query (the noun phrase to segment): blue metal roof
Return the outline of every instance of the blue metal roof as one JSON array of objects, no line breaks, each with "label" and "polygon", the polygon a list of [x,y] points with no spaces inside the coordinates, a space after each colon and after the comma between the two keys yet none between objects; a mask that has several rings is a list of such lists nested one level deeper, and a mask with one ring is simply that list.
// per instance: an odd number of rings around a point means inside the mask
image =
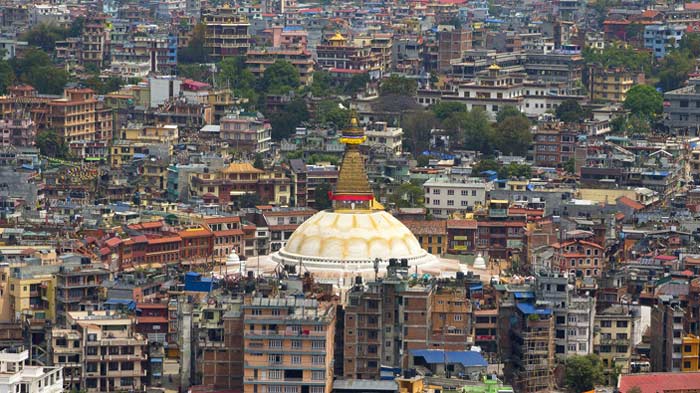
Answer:
[{"label": "blue metal roof", "polygon": [[432,350],[426,349],[424,350],[411,350],[410,352],[411,356],[424,358],[425,362],[429,364],[444,364],[446,356],[447,362],[449,364],[461,363],[464,367],[485,367],[489,365],[480,353],[472,351],[447,351],[446,353],[442,350]]},{"label": "blue metal roof", "polygon": [[552,312],[551,309],[541,309],[535,308],[535,306],[531,304],[527,303],[519,303],[518,302],[517,307],[523,314],[528,315],[534,314],[539,315],[551,315]]},{"label": "blue metal roof", "polygon": [[533,299],[535,298],[535,294],[532,292],[514,292],[514,295],[515,299]]}]

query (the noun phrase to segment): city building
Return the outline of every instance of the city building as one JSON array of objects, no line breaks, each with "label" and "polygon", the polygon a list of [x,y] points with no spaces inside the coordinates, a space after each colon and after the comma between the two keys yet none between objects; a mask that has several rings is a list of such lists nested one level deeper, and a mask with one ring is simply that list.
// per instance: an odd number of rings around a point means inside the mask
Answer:
[{"label": "city building", "polygon": [[682,365],[682,348],[685,312],[677,300],[671,299],[660,303],[652,307],[651,314],[651,331],[655,333],[651,335],[651,347],[650,358],[652,371],[657,372],[674,372],[681,371]]},{"label": "city building", "polygon": [[[673,133],[681,135],[696,135],[700,134],[700,130],[697,125],[700,120],[700,78],[692,78],[688,81],[688,85],[664,93],[664,101],[668,103],[663,107],[664,115],[664,125],[668,127]],[[699,168],[691,168],[696,171]]]},{"label": "city building", "polygon": [[572,130],[565,126],[557,124],[546,123],[538,126],[533,133],[533,142],[532,144],[533,158],[535,165],[554,167],[559,167],[575,157],[575,152],[578,132]]},{"label": "city building", "polygon": [[472,30],[464,28],[456,28],[451,25],[439,25],[437,28],[437,39],[438,49],[437,54],[438,70],[442,72],[448,72],[452,70],[452,62],[462,60],[465,51],[472,49]]},{"label": "city building", "polygon": [[242,307],[245,327],[243,335],[244,346],[247,350],[244,356],[245,365],[243,385],[245,393],[252,393],[258,391],[272,391],[322,393],[330,393],[332,388],[333,374],[333,362],[336,307],[334,303],[321,303],[314,299],[295,298],[291,297],[271,298],[256,297]]},{"label": "city building", "polygon": [[487,194],[493,186],[492,183],[488,182],[481,178],[475,178],[451,176],[439,176],[427,180],[423,185],[425,205],[429,214],[436,218],[449,218],[455,213],[470,211],[479,206],[485,205]]},{"label": "city building", "polygon": [[637,75],[630,71],[619,68],[611,68],[593,67],[590,69],[589,84],[589,92],[591,99],[596,100],[614,102],[624,102],[627,92],[631,89],[633,85],[640,82]]},{"label": "city building", "polygon": [[367,143],[370,147],[384,148],[395,155],[399,157],[402,153],[403,129],[399,127],[389,127],[386,122],[374,122],[366,129]]},{"label": "city building", "polygon": [[254,113],[238,112],[240,113],[230,114],[220,119],[220,138],[228,142],[231,147],[237,151],[242,152],[255,154],[268,152],[270,148],[271,134],[271,124],[259,113]]},{"label": "city building", "polygon": [[19,392],[26,393],[58,393],[63,392],[63,384],[62,371],[61,367],[50,367],[31,365],[26,364],[29,358],[29,352],[20,348],[8,348],[0,351],[0,372],[4,375],[0,382],[0,392],[7,393]]},{"label": "city building", "polygon": [[250,24],[247,17],[237,12],[235,8],[225,6],[216,9],[212,12],[204,14],[201,20],[205,27],[205,41],[204,46],[209,52],[209,56],[216,61],[218,61],[226,57],[245,55],[250,45],[249,41],[251,37],[249,33]]},{"label": "city building", "polygon": [[671,50],[678,47],[685,31],[687,26],[678,24],[651,24],[644,27],[644,47],[652,51],[655,58],[663,58]]}]

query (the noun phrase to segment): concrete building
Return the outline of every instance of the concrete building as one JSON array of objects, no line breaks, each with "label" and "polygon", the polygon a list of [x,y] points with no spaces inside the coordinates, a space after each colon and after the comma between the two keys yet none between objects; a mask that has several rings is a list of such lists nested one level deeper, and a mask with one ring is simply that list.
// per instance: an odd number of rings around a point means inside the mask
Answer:
[{"label": "concrete building", "polygon": [[197,329],[198,334],[197,343],[197,366],[202,375],[202,384],[219,389],[243,390],[244,362],[244,351],[243,342],[244,330],[243,315],[240,303],[217,303],[204,306],[200,312],[201,317]]},{"label": "concrete building", "polygon": [[402,153],[402,149],[403,129],[399,127],[389,127],[386,122],[373,122],[367,129],[365,133],[367,137],[367,144],[371,146],[376,146],[386,148],[396,156],[400,156]]},{"label": "concrete building", "polygon": [[202,23],[206,26],[205,37],[205,42],[204,46],[208,49],[210,57],[215,61],[219,61],[225,57],[245,55],[250,45],[249,23],[247,17],[239,13],[233,8],[226,6],[202,16]]},{"label": "concrete building", "polygon": [[472,48],[472,30],[464,28],[456,28],[450,25],[439,25],[437,28],[437,39],[438,49],[437,54],[438,70],[442,72],[447,72],[452,70],[452,62],[462,60],[464,52]]},{"label": "concrete building", "polygon": [[[700,134],[700,130],[698,124],[700,121],[700,78],[692,78],[688,81],[688,85],[664,93],[664,101],[669,103],[664,106],[664,125],[668,127],[671,132],[683,135],[696,135]],[[692,169],[700,169],[700,166]]]},{"label": "concrete building", "polygon": [[90,65],[101,69],[105,60],[107,36],[106,24],[107,16],[99,14],[90,14],[86,19],[81,38],[81,61],[83,65]]},{"label": "concrete building", "polygon": [[448,218],[454,213],[468,211],[479,205],[485,205],[487,193],[492,189],[492,183],[487,182],[480,178],[463,178],[452,176],[439,176],[428,180],[423,185],[425,197],[425,205],[429,214],[436,218]]},{"label": "concrete building", "polygon": [[245,364],[243,385],[245,393],[252,393],[260,391],[294,393],[330,393],[332,389],[334,341],[336,310],[335,303],[321,303],[314,299],[288,298],[253,298],[250,303],[243,306],[244,322],[244,347],[249,350],[244,355]]},{"label": "concrete building", "polygon": [[538,125],[536,129],[533,133],[533,143],[532,147],[533,153],[533,159],[536,165],[552,167],[557,167],[562,165],[569,160],[574,158],[578,132],[565,127],[565,126],[557,124],[545,123],[547,124]]},{"label": "concrete building", "polygon": [[222,140],[228,141],[230,146],[237,151],[254,154],[269,152],[271,139],[271,124],[259,113],[238,112],[233,114],[228,115],[220,119],[220,136]]},{"label": "concrete building", "polygon": [[678,47],[686,29],[686,25],[672,24],[653,24],[649,25],[646,25],[644,31],[644,47],[651,50],[655,58],[662,58],[672,49]]},{"label": "concrete building", "polygon": [[108,280],[110,276],[110,272],[104,268],[91,265],[81,265],[76,268],[71,268],[63,265],[56,275],[56,320],[58,325],[63,327],[67,320],[67,313],[73,311],[79,311],[96,310],[100,308],[100,290],[104,281]]},{"label": "concrete building", "polygon": [[27,116],[23,117],[17,113],[15,116],[0,120],[0,146],[6,147],[10,146],[21,147],[34,146],[37,129],[36,124]]},{"label": "concrete building", "polygon": [[589,85],[589,92],[591,100],[596,100],[612,102],[624,102],[627,92],[631,89],[634,84],[639,82],[637,75],[627,70],[619,68],[609,68],[593,67],[590,70]]},{"label": "concrete building", "polygon": [[4,376],[0,380],[0,393],[60,393],[64,391],[63,388],[62,369],[58,367],[30,366],[25,364],[29,358],[29,352],[25,350],[11,348],[0,351],[0,373]]},{"label": "concrete building", "polygon": [[[77,311],[68,313],[68,324],[75,328],[69,333],[75,337],[79,337],[82,360],[81,390],[88,392],[103,392],[124,390],[133,391],[141,390],[144,386],[146,379],[146,370],[148,341],[145,337],[135,331],[135,321],[133,317],[129,317],[106,311]],[[54,343],[59,350],[68,346],[74,346],[74,339],[62,341],[57,339]],[[65,359],[70,363],[73,359]]]},{"label": "concrete building", "polygon": [[632,350],[637,341],[642,337],[635,338],[635,332],[641,322],[641,317],[638,308],[622,305],[614,305],[596,314],[595,320],[594,352],[598,355],[603,363],[606,374],[609,378],[618,373],[625,374],[631,372],[630,363],[632,359]]},{"label": "concrete building", "polygon": [[682,344],[684,328],[685,311],[678,301],[665,299],[661,301],[656,305],[652,307],[651,314],[651,332],[655,332],[651,335],[651,350],[650,354],[652,371],[657,372],[673,372],[680,371],[682,366]]},{"label": "concrete building", "polygon": [[301,47],[297,48],[274,48],[254,49],[249,49],[246,55],[246,64],[249,70],[258,78],[262,77],[266,68],[278,61],[286,61],[292,64],[297,69],[302,84],[310,84],[312,80],[312,76],[315,62],[311,52],[305,48]]},{"label": "concrete building", "polygon": [[563,272],[569,272],[572,276],[579,277],[601,277],[603,269],[605,268],[605,261],[604,248],[600,245],[592,241],[577,239],[563,242],[554,246],[560,251],[557,254],[559,270]]}]

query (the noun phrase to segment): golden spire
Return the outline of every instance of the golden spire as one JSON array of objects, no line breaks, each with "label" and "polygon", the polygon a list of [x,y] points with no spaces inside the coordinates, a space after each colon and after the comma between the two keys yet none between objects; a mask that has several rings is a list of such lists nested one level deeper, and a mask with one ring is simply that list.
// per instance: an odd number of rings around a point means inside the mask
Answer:
[{"label": "golden spire", "polygon": [[365,168],[364,158],[360,152],[359,147],[366,139],[363,129],[358,126],[357,118],[352,117],[350,126],[342,131],[340,142],[346,144],[346,149],[343,158],[339,173],[335,192],[332,197],[335,209],[371,209],[374,198]]}]

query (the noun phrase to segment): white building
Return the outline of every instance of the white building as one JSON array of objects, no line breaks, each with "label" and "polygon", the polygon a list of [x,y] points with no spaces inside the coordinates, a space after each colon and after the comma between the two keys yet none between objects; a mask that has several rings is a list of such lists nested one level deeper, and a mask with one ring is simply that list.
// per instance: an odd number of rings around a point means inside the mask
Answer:
[{"label": "white building", "polygon": [[59,393],[63,391],[62,367],[29,366],[25,364],[29,356],[27,350],[19,351],[14,351],[10,349],[6,349],[0,352],[0,393],[15,393],[19,392],[28,393]]},{"label": "white building", "polygon": [[493,188],[493,183],[487,182],[483,179],[479,178],[464,178],[452,176],[439,176],[428,180],[423,184],[425,205],[427,212],[436,218],[448,218],[452,214],[458,212],[465,212],[471,210],[477,205],[484,205],[487,198],[487,193]]},{"label": "white building", "polygon": [[402,152],[402,145],[403,129],[398,127],[389,127],[386,122],[376,122],[367,127],[365,134],[367,138],[367,144],[371,146],[376,145],[386,146],[389,150],[393,151],[395,155],[399,156]]}]

